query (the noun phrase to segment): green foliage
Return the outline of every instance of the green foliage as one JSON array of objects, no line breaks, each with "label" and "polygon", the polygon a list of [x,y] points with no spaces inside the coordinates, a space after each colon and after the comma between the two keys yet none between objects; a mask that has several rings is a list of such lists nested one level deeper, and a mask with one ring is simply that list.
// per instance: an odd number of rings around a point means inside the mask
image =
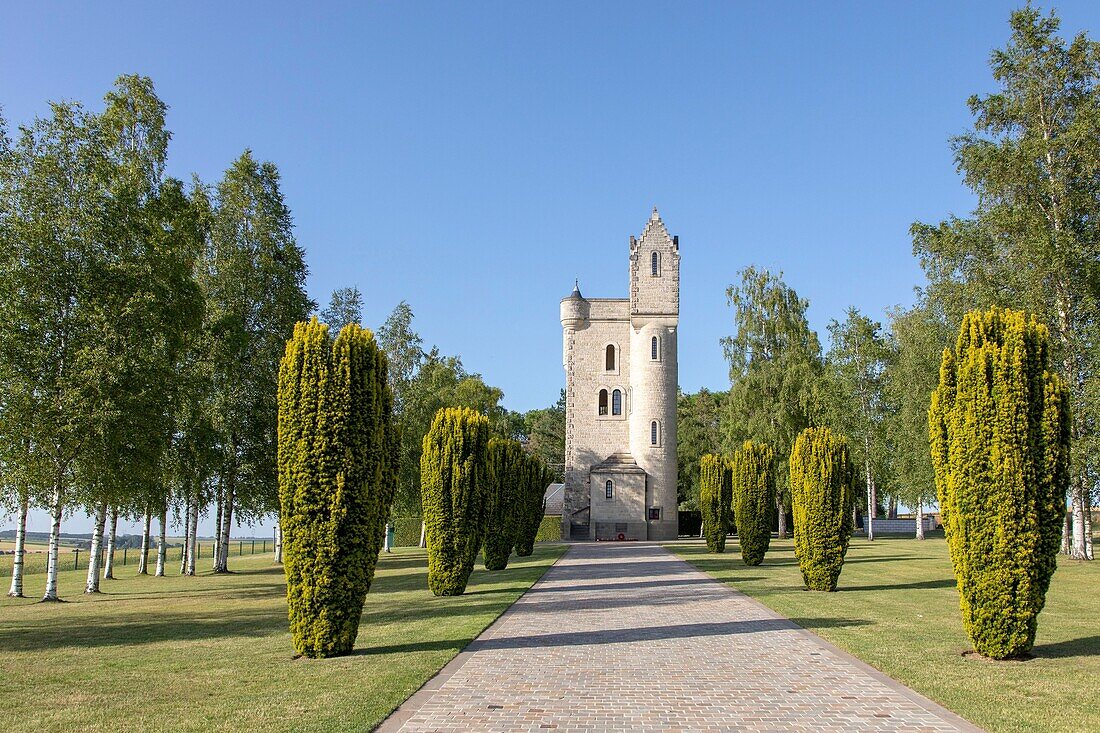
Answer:
[{"label": "green foliage", "polygon": [[419,545],[422,526],[422,517],[398,517],[391,520],[394,528],[394,547],[415,547]]},{"label": "green foliage", "polygon": [[[229,168],[217,186],[210,239],[198,271],[207,301],[205,328],[212,338],[208,358],[213,392],[208,405],[219,451],[218,488],[230,520],[234,511],[245,518],[262,516],[278,508],[276,469],[277,384],[280,359],[297,323],[306,319],[314,307],[304,290],[307,271],[303,251],[294,238],[291,214],[281,192],[279,171],[273,163],[257,161],[247,149]],[[227,558],[219,558],[218,568],[224,571]],[[226,536],[230,522],[226,522],[221,533]]]},{"label": "green foliage", "polygon": [[558,401],[551,407],[530,410],[523,416],[524,428],[527,438],[527,449],[546,464],[554,473],[554,482],[562,482],[564,477],[565,431],[565,391],[562,389]]},{"label": "green foliage", "polygon": [[1048,328],[1019,311],[994,308],[984,312],[973,311],[964,317],[955,347],[944,352],[938,385],[929,408],[929,434],[941,514],[957,580],[964,626],[977,653],[1000,660],[1027,653],[1034,643],[1037,622],[1056,563],[1069,480],[1070,395],[1062,378],[1049,371]]},{"label": "green foliage", "polygon": [[896,480],[890,492],[910,507],[926,506],[935,501],[936,489],[928,442],[928,405],[930,396],[937,385],[939,366],[943,350],[952,338],[942,314],[927,302],[922,302],[908,310],[894,310],[890,312],[892,338],[896,345],[895,355],[887,367],[885,390],[891,409],[885,424],[886,439]]},{"label": "green foliage", "polygon": [[712,392],[704,388],[693,394],[679,393],[677,403],[677,472],[678,502],[684,509],[698,509],[700,489],[700,461],[703,455],[721,450],[722,439],[719,422],[725,409],[726,392]]},{"label": "green foliage", "polygon": [[702,517],[703,534],[709,551],[715,553],[724,553],[727,533],[731,523],[730,513],[732,508],[731,477],[730,467],[724,457],[714,454],[706,454],[700,458],[700,493],[699,500]]},{"label": "green foliage", "polygon": [[392,397],[387,383],[386,360],[370,332],[353,324],[345,327],[333,343],[327,326],[314,320],[298,324],[287,346],[279,371],[278,456],[279,495],[288,609],[293,644],[298,653],[310,657],[326,657],[350,653],[357,635],[364,600],[374,575],[394,483]]},{"label": "green foliage", "polygon": [[439,411],[423,441],[420,470],[422,503],[428,553],[428,586],[436,596],[463,594],[482,542],[488,506],[489,481],[487,459],[489,432],[489,419],[468,408],[444,408]]},{"label": "green foliage", "polygon": [[751,566],[759,565],[763,560],[770,543],[772,518],[775,511],[775,491],[774,452],[766,445],[747,441],[731,457],[732,486],[735,523],[744,563]]},{"label": "green foliage", "polygon": [[[817,409],[816,387],[822,370],[820,344],[806,317],[808,303],[783,281],[782,276],[750,267],[742,271],[742,284],[728,287],[727,298],[734,311],[735,334],[722,340],[725,355],[730,365],[731,384],[723,426],[725,451],[730,454],[746,440],[760,440],[772,447],[778,461],[786,463],[796,436],[811,423]],[[790,505],[786,471],[777,474],[777,492],[781,505]],[[781,529],[785,521],[784,513],[781,517]]]},{"label": "green foliage", "polygon": [[894,357],[893,343],[882,333],[881,324],[866,317],[854,308],[849,308],[845,322],[830,322],[831,347],[826,357],[826,368],[822,385],[824,417],[828,424],[843,435],[853,436],[851,447],[854,461],[861,467],[867,491],[866,496],[868,513],[878,505],[878,493],[891,485],[891,452],[886,444],[885,425],[892,408],[885,394],[885,376],[888,365]]},{"label": "green foliage", "polygon": [[854,471],[846,440],[837,436],[828,428],[809,428],[800,433],[794,444],[789,461],[796,554],[806,587],[812,590],[835,591],[853,528],[852,513],[854,498]]},{"label": "green foliage", "polygon": [[562,537],[561,532],[561,517],[557,515],[549,515],[543,517],[540,523],[535,540],[536,543],[561,541]]},{"label": "green foliage", "polygon": [[486,570],[502,570],[506,568],[516,540],[520,507],[523,496],[523,465],[528,459],[519,443],[515,441],[491,438],[488,445],[489,490],[488,497],[487,525],[485,530],[483,554]]},{"label": "green foliage", "polygon": [[1100,193],[1100,114],[1100,44],[1082,32],[1069,40],[1059,36],[1060,18],[1029,6],[1011,13],[1009,43],[989,56],[995,90],[966,100],[974,119],[973,129],[953,139],[956,165],[978,204],[969,218],[949,218],[936,224],[913,224],[914,248],[929,283],[927,293],[945,312],[949,323],[960,323],[967,311],[996,305],[1032,313],[1051,330],[1051,355],[1070,388],[1072,420],[1071,498],[1074,516],[1071,555],[1080,558],[1091,557],[1092,538],[1084,518],[1100,486],[1095,478],[1100,472],[1100,264],[1097,251],[1100,222],[1096,214]]},{"label": "green foliage", "polygon": [[335,332],[339,332],[344,326],[352,324],[360,325],[362,321],[363,298],[361,293],[356,286],[338,288],[332,292],[328,306],[318,314],[321,321],[331,327]]},{"label": "green foliage", "polygon": [[532,554],[537,535],[544,519],[545,505],[545,492],[548,485],[554,482],[554,473],[538,458],[528,455],[524,464],[522,482],[523,494],[516,539],[516,554],[521,557],[526,557]]}]

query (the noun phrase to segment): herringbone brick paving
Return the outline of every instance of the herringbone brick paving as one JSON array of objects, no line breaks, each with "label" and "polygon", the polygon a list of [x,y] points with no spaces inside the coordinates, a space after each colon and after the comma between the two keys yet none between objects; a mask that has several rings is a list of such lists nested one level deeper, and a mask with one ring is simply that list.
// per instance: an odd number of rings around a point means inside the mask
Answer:
[{"label": "herringbone brick paving", "polygon": [[378,729],[382,731],[557,731],[561,733],[607,731],[975,731],[975,727],[884,676],[752,600],[705,575],[658,545],[634,543],[574,544],[560,561],[502,617]]}]

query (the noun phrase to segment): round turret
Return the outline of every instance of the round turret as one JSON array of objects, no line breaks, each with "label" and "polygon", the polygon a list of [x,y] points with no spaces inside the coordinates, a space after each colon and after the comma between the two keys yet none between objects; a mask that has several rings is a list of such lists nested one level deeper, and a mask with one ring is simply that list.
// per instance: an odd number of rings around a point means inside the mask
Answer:
[{"label": "round turret", "polygon": [[570,295],[562,300],[560,306],[560,317],[563,328],[570,328],[577,329],[588,320],[590,311],[590,304],[581,294],[578,281]]}]

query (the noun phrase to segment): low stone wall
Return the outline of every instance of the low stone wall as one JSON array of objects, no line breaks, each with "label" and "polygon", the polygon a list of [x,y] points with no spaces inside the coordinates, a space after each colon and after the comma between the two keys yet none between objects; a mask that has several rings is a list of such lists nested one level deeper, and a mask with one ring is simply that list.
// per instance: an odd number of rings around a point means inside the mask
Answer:
[{"label": "low stone wall", "polygon": [[[875,518],[872,523],[874,534],[907,535],[916,535],[916,518],[894,519]],[[924,516],[924,523],[925,531],[933,531],[936,527],[935,517],[931,516]],[[865,535],[867,520],[864,516],[864,528],[856,528],[856,533]]]}]

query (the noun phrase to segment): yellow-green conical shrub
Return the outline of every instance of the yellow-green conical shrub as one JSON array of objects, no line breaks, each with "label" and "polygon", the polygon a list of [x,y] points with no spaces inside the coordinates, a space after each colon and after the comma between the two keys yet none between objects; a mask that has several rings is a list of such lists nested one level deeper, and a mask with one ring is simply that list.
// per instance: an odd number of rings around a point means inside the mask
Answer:
[{"label": "yellow-green conical shrub", "polygon": [[854,498],[854,468],[851,461],[847,441],[826,428],[808,428],[800,433],[794,444],[790,458],[790,479],[796,556],[806,585],[811,590],[835,591],[852,531],[852,510]]},{"label": "yellow-green conical shrub", "polygon": [[444,408],[437,413],[431,427],[424,438],[421,462],[421,496],[428,554],[428,586],[436,596],[459,595],[464,592],[482,543],[487,517],[489,486],[488,457],[489,427],[488,418],[469,408]]},{"label": "yellow-green conical shrub", "polygon": [[295,650],[308,657],[325,657],[350,653],[357,635],[364,600],[371,583],[394,490],[396,437],[392,417],[392,396],[387,381],[387,360],[371,333],[354,324],[345,327],[333,343],[327,326],[315,320],[298,324],[286,347],[279,374],[278,455],[280,514],[290,627]]},{"label": "yellow-green conical shrub", "polygon": [[775,491],[774,453],[768,445],[746,441],[740,449],[734,452],[731,461],[734,516],[743,559],[746,565],[755,566],[762,562],[770,544],[771,522],[776,510]]},{"label": "yellow-green conical shrub", "polygon": [[955,347],[944,352],[938,388],[933,392],[929,414],[930,443],[941,515],[957,581],[964,627],[977,653],[999,659],[1018,656],[1031,650],[1050,579],[1055,570],[1068,484],[1070,423],[1068,391],[1061,377],[1049,371],[1048,328],[1018,311],[994,308],[984,312],[972,311],[964,317]]},{"label": "yellow-green conical shrub", "polygon": [[727,532],[729,527],[732,502],[731,477],[730,469],[725,458],[715,454],[704,454],[700,460],[700,493],[699,502],[701,511],[703,535],[709,551],[713,553],[724,553]]}]

